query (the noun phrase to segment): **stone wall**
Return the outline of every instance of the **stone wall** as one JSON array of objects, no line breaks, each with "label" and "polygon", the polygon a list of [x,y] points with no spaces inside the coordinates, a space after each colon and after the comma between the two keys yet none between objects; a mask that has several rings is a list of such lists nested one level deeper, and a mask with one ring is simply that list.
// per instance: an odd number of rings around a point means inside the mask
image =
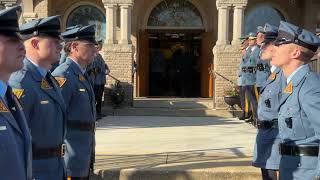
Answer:
[{"label": "stone wall", "polygon": [[[133,90],[132,71],[133,51],[133,47],[132,45],[110,44],[105,44],[103,49],[104,55],[105,60],[108,65],[111,72],[109,74],[116,78],[121,82],[121,84],[125,91],[126,96],[125,97],[125,102],[122,104],[125,106],[131,106],[133,101]],[[108,89],[113,83],[114,85],[115,80],[109,77],[107,77]],[[108,92],[106,92],[105,101],[108,104],[110,104],[110,97],[108,96]]]},{"label": "stone wall", "polygon": [[[216,73],[215,76],[215,108],[218,109],[226,108],[227,106],[224,101],[223,98],[225,94],[226,90],[228,90],[233,87],[237,82],[238,66],[240,62],[241,58],[241,55],[239,50],[239,46],[235,45],[216,45],[213,50],[214,56],[214,69]],[[233,84],[225,79],[223,78],[224,77],[228,79],[235,83],[235,84]],[[222,77],[217,74],[223,75],[221,76],[224,76]]]},{"label": "stone wall", "polygon": [[34,0],[34,11],[37,15],[37,18],[41,18],[50,16],[49,11],[49,5],[48,0]]}]

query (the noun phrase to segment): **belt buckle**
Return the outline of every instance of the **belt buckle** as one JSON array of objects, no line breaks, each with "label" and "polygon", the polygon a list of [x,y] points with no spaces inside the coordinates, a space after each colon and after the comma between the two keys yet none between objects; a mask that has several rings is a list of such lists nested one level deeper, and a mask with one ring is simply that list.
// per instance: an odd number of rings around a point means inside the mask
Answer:
[{"label": "belt buckle", "polygon": [[61,156],[62,158],[65,154],[66,150],[66,144],[62,144],[61,147]]}]

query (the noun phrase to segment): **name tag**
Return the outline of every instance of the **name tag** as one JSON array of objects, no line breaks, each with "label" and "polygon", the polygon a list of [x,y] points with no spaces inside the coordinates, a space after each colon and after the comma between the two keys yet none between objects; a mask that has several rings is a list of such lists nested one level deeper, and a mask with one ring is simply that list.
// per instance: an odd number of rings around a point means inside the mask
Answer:
[{"label": "name tag", "polygon": [[4,131],[8,129],[7,128],[6,126],[0,126],[0,131]]},{"label": "name tag", "polygon": [[49,101],[47,100],[43,101],[40,101],[40,104],[49,104]]},{"label": "name tag", "polygon": [[84,89],[79,89],[80,92],[86,92],[86,90]]}]

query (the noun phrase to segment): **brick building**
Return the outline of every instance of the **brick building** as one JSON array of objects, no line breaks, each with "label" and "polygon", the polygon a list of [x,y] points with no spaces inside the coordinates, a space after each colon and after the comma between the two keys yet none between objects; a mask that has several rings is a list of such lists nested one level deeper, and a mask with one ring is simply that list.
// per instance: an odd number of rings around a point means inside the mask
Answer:
[{"label": "brick building", "polygon": [[[36,18],[59,14],[62,18],[63,28],[79,23],[84,24],[96,24],[98,28],[97,38],[105,40],[103,52],[113,76],[121,81],[126,91],[126,102],[130,105],[137,97],[177,97],[200,98],[214,98],[214,108],[220,108],[225,106],[223,101],[224,91],[233,85],[219,75],[212,75],[213,70],[231,81],[236,82],[237,67],[240,61],[239,46],[239,37],[244,34],[255,30],[256,26],[269,22],[277,26],[280,20],[286,20],[314,31],[320,24],[320,0],[314,0],[174,0],[0,0],[2,8],[8,7],[14,4],[22,3],[24,10],[21,22],[25,22]],[[137,73],[134,73],[133,63],[137,64]],[[110,83],[114,82],[109,78]]]}]

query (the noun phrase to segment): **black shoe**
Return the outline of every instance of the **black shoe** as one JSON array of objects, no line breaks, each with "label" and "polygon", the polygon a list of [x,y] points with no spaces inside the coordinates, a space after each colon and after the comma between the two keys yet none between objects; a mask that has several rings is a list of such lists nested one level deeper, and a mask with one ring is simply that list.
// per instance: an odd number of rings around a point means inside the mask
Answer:
[{"label": "black shoe", "polygon": [[243,116],[238,117],[239,120],[245,120],[245,117]]},{"label": "black shoe", "polygon": [[250,118],[245,120],[246,123],[250,123],[255,121],[254,120],[251,116]]}]

